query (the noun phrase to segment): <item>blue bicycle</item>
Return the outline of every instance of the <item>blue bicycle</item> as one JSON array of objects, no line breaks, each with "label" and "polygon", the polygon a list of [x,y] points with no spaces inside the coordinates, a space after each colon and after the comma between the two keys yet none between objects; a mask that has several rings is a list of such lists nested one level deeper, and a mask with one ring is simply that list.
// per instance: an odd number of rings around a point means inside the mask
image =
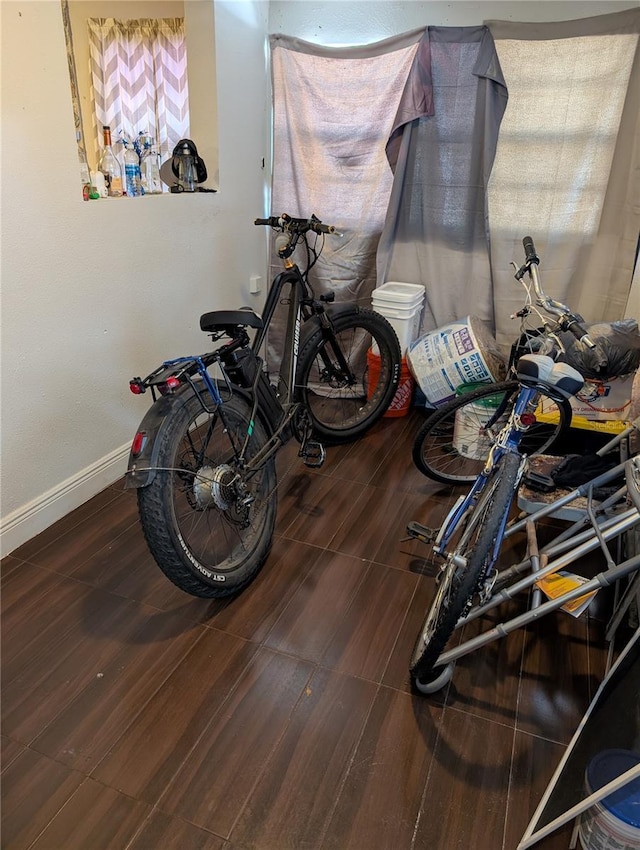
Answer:
[{"label": "blue bicycle", "polygon": [[[410,672],[415,686],[422,693],[432,693],[443,687],[452,675],[453,665],[438,665],[438,661],[458,623],[470,610],[477,595],[481,603],[490,596],[496,574],[495,568],[513,501],[527,467],[527,455],[522,452],[522,439],[536,423],[536,411],[541,393],[563,404],[585,384],[582,375],[570,365],[553,359],[562,350],[560,340],[556,339],[556,349],[547,353],[526,354],[517,363],[518,394],[504,425],[495,439],[483,468],[467,495],[459,497],[438,531],[413,522],[406,529],[411,536],[433,545],[434,553],[444,560],[438,580],[437,590],[412,654]],[[565,305],[548,297],[542,290],[538,274],[539,260],[531,237],[524,237],[525,261],[515,275],[520,282],[527,273],[534,288],[537,306],[557,317],[558,329],[570,332],[590,348],[596,348],[578,319]]]}]

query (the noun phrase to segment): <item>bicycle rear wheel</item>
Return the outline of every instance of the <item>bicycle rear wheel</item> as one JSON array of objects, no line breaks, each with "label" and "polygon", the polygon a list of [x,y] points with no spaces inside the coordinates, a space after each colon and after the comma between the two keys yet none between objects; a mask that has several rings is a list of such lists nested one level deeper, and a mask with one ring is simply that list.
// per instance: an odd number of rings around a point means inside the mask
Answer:
[{"label": "bicycle rear wheel", "polygon": [[[472,484],[484,466],[490,447],[510,413],[520,390],[517,380],[488,385],[454,399],[430,415],[416,434],[412,452],[414,463],[423,474],[439,482],[449,484]],[[561,433],[570,426],[572,413],[570,403],[564,399],[560,402],[541,390],[536,422],[523,434],[519,447],[520,452],[529,456],[550,451]],[[490,424],[498,409],[503,410],[498,420]]]},{"label": "bicycle rear wheel", "polygon": [[137,491],[141,524],[150,550],[160,568],[171,581],[187,593],[201,597],[223,597],[238,592],[256,576],[270,549],[276,513],[276,474],[274,457],[253,473],[247,473],[244,463],[238,456],[244,441],[248,441],[244,458],[249,461],[266,442],[265,430],[259,420],[252,423],[251,410],[244,398],[234,395],[211,412],[205,412],[195,395],[174,411],[161,436],[157,461],[158,469],[151,483]]},{"label": "bicycle rear wheel", "polygon": [[[459,620],[467,611],[475,594],[491,568],[494,548],[505,513],[509,511],[515,492],[515,487],[521,459],[518,454],[506,453],[498,463],[487,482],[476,506],[469,509],[466,517],[461,520],[458,541],[452,545],[453,554],[449,556],[440,576],[436,593],[413,651],[410,667],[410,671],[417,689],[426,693],[431,691],[428,683],[440,674],[434,670],[436,662],[446,646]],[[453,559],[460,557],[466,560],[466,566],[457,566]]]},{"label": "bicycle rear wheel", "polygon": [[[388,408],[398,387],[401,364],[401,351],[394,329],[383,316],[371,310],[355,307],[331,315],[332,328],[326,329],[318,326],[305,341],[301,350],[297,374],[297,384],[317,436],[327,444],[348,442],[360,436],[380,419]],[[376,370],[369,367],[375,359]]]}]

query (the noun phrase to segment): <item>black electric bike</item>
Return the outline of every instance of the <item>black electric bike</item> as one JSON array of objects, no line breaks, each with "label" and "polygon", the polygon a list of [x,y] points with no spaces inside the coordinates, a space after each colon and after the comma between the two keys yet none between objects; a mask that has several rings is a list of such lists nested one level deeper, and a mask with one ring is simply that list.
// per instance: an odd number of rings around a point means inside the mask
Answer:
[{"label": "black electric bike", "polygon": [[[357,438],[381,418],[397,391],[402,355],[394,329],[382,315],[351,303],[333,304],[333,292],[316,298],[308,274],[322,251],[324,235],[337,232],[314,216],[305,219],[284,215],[254,221],[277,230],[275,248],[285,267],[270,285],[262,317],[249,308],[205,313],[200,320],[200,328],[222,344],[209,353],[166,361],[145,378],[131,379],[130,390],[138,395],[150,388],[154,401],[139,427],[132,443],[125,486],[137,489],[140,520],[150,551],[166,576],[182,590],[199,597],[224,597],[241,591],[257,574],[269,552],[275,523],[277,495],[275,453],[293,436],[300,442],[299,455],[308,466],[321,466],[325,457],[324,445],[343,443]],[[285,339],[277,378],[273,384],[260,353],[266,339],[267,329],[280,302],[288,305]],[[291,258],[298,245],[307,259],[303,270]],[[368,350],[375,352],[377,369],[368,369]],[[256,331],[252,342],[248,330]]]}]

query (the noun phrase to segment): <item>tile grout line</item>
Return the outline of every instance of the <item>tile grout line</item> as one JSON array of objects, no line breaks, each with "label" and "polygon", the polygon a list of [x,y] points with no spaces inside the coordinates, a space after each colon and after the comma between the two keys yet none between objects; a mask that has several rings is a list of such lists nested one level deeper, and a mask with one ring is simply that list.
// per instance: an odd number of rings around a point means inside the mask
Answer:
[{"label": "tile grout line", "polygon": [[[301,703],[305,695],[318,671],[319,666],[315,663],[307,679],[289,713],[281,732],[265,759],[262,769],[258,773],[242,805],[240,806],[227,835],[224,841],[231,841],[231,837],[234,831],[251,800],[258,784],[267,770],[290,726],[292,717]],[[303,660],[297,657],[297,661]]]},{"label": "tile grout line", "polygon": [[376,701],[381,690],[382,686],[378,684],[372,697],[367,711],[363,719],[361,730],[357,740],[354,744],[350,758],[339,783],[336,795],[326,817],[324,826],[320,834],[319,839],[318,847],[322,848],[325,837],[328,832],[335,813],[343,793],[349,776],[353,767],[356,756],[363,738]]}]

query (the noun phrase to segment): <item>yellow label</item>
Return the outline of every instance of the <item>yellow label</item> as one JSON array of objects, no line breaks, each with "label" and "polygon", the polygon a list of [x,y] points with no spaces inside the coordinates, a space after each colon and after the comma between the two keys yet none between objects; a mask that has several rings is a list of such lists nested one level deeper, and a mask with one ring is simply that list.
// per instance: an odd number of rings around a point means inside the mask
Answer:
[{"label": "yellow label", "polygon": [[573,415],[571,423],[571,427],[586,430],[615,435],[619,434],[629,426],[629,422],[624,420],[589,420],[581,416]]},{"label": "yellow label", "polygon": [[[537,581],[536,584],[545,594],[550,599],[557,599],[566,593],[579,587],[588,581],[586,578],[569,573],[556,572],[547,575]],[[572,613],[577,612],[594,596],[597,591],[593,591],[589,593],[567,602],[562,606],[562,610]]]}]

